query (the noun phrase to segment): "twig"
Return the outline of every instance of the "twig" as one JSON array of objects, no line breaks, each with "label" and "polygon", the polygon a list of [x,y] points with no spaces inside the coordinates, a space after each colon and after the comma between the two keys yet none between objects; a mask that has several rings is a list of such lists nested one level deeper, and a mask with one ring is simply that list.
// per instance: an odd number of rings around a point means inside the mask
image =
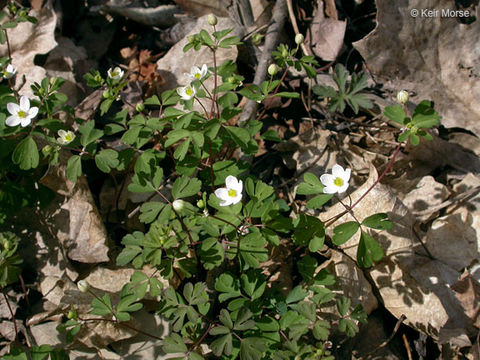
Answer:
[{"label": "twig", "polygon": [[402,314],[400,318],[398,320],[394,328],[392,333],[389,337],[388,339],[387,339],[373,350],[365,355],[365,357],[362,357],[357,360],[362,360],[365,358],[369,358],[374,354],[380,349],[383,348],[388,345],[389,342],[393,339],[395,335],[398,331],[400,326],[406,318],[406,316]]},{"label": "twig", "polygon": [[[286,0],[277,0],[274,8],[272,17],[266,35],[265,40],[264,49],[258,64],[257,67],[253,83],[259,87],[265,78],[271,57],[271,53],[277,45],[279,36],[284,24],[287,13]],[[257,108],[257,104],[255,101],[248,99],[238,123],[243,123],[252,117]]]},{"label": "twig", "polygon": [[[287,6],[290,19],[292,26],[296,35],[300,33],[293,9],[292,0],[286,0],[287,2]],[[301,48],[305,55],[311,55],[310,51],[309,50],[306,46],[304,42],[301,44]]]},{"label": "twig", "polygon": [[2,293],[6,302],[8,308],[11,316],[14,327],[15,332],[15,336],[14,340],[16,341],[18,334],[18,330],[14,313],[11,307],[10,302],[6,294],[5,293],[3,287],[2,289]]},{"label": "twig", "polygon": [[407,339],[405,333],[404,335],[403,333],[402,338],[404,342],[405,347],[407,351],[407,355],[409,360],[410,360],[414,359],[412,357],[410,346]]}]

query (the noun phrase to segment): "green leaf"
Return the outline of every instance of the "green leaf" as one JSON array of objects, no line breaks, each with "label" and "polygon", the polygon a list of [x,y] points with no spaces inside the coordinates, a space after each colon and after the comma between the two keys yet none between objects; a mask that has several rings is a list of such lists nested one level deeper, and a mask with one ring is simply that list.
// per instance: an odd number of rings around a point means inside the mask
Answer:
[{"label": "green leaf", "polygon": [[81,160],[80,156],[76,155],[72,155],[69,159],[67,163],[66,172],[67,178],[71,181],[76,182],[77,178],[82,175],[82,167]]},{"label": "green leaf", "polygon": [[412,131],[408,130],[403,132],[398,136],[398,142],[405,142],[408,138],[410,136],[411,132]]},{"label": "green leaf", "polygon": [[[227,355],[228,356],[232,355],[233,345],[233,343],[232,334],[228,333],[228,334],[222,336],[213,341],[209,346],[215,356],[219,357],[223,354]],[[213,328],[210,332],[212,335],[216,335],[215,334],[214,330],[217,328]],[[221,327],[216,327],[219,328]]]},{"label": "green leaf", "polygon": [[240,257],[244,262],[244,269],[247,269],[248,267],[257,268],[260,266],[260,262],[265,262],[268,258],[268,250],[265,248],[266,244],[266,240],[262,237],[260,233],[252,231],[241,240],[239,248]]},{"label": "green leaf", "polygon": [[309,301],[301,301],[296,304],[293,308],[306,318],[311,321],[315,321],[316,319],[316,305],[313,303]]},{"label": "green leaf", "polygon": [[278,93],[274,95],[278,97],[293,98],[299,98],[299,93],[295,92],[278,92]]},{"label": "green leaf", "polygon": [[302,195],[322,194],[323,193],[323,189],[324,187],[319,178],[313,174],[309,173],[305,173],[304,176],[304,182],[299,185],[297,189],[297,194]]},{"label": "green leaf", "polygon": [[266,284],[266,279],[259,269],[255,270],[249,270],[248,272],[241,275],[241,280],[242,288],[247,295],[253,300],[260,298],[263,294],[265,290]]},{"label": "green leaf", "polygon": [[312,332],[315,338],[315,339],[324,341],[328,340],[328,338],[330,334],[330,324],[328,321],[322,320],[318,320],[314,325],[313,329],[312,327]]},{"label": "green leaf", "polygon": [[342,317],[346,316],[349,310],[351,305],[351,301],[350,299],[343,296],[341,298],[337,299],[336,305],[339,313]]},{"label": "green leaf", "polygon": [[115,168],[119,165],[118,154],[115,150],[111,149],[105,149],[96,154],[95,159],[96,164],[99,169],[105,173],[110,173],[111,169]]},{"label": "green leaf", "polygon": [[233,126],[226,126],[225,128],[235,143],[241,147],[242,149],[248,148],[248,144],[251,138],[251,136],[249,132],[244,128],[237,127]]},{"label": "green leaf", "polygon": [[308,296],[308,291],[304,289],[301,285],[297,285],[296,287],[291,290],[287,297],[285,301],[288,304],[294,303],[304,299]]},{"label": "green leaf", "polygon": [[232,45],[238,45],[242,44],[237,36],[234,36],[226,38],[219,42],[218,46],[221,48],[231,48]]},{"label": "green leaf", "polygon": [[176,353],[183,352],[183,353],[188,351],[188,349],[183,340],[178,334],[174,333],[172,333],[172,334],[166,337],[163,341],[163,351],[166,353]]},{"label": "green leaf", "polygon": [[138,255],[142,252],[142,248],[138,246],[126,246],[118,256],[116,260],[116,264],[119,266],[123,266],[129,263]]},{"label": "green leaf", "polygon": [[318,265],[318,263],[316,259],[308,255],[306,255],[297,262],[298,271],[306,282],[313,280],[315,272],[316,272]]},{"label": "green leaf", "polygon": [[223,273],[216,279],[215,284],[215,290],[221,293],[218,298],[221,303],[229,299],[241,296],[240,288],[238,279],[234,278],[231,274],[227,273]]},{"label": "green leaf", "polygon": [[79,131],[81,135],[81,140],[80,138],[81,145],[85,147],[91,143],[92,143],[99,139],[103,136],[103,131],[94,128],[95,124],[96,123],[92,120],[87,122],[80,126],[79,125],[78,131]]},{"label": "green leaf", "polygon": [[339,324],[339,330],[346,333],[348,337],[353,337],[358,333],[359,329],[357,325],[352,321],[348,319],[340,319]]},{"label": "green leaf", "polygon": [[277,131],[272,130],[268,130],[261,135],[261,138],[265,140],[277,142],[281,142],[283,141],[280,137]]},{"label": "green leaf", "polygon": [[202,29],[199,34],[201,38],[206,45],[210,47],[214,47],[215,45],[209,34],[203,29]]},{"label": "green leaf", "polygon": [[335,67],[334,72],[333,79],[337,85],[339,90],[342,94],[346,93],[346,82],[348,78],[349,74],[348,72],[342,64],[337,64]]},{"label": "green leaf", "polygon": [[333,244],[337,245],[338,246],[343,244],[349,240],[358,230],[360,226],[356,221],[352,221],[350,222],[346,222],[335,227],[333,231],[334,231],[334,236],[333,234],[332,240]]},{"label": "green leaf", "polygon": [[385,213],[377,213],[366,218],[362,221],[362,225],[372,228],[382,230],[388,230],[392,229],[393,225],[393,224],[389,219],[387,214]]},{"label": "green leaf", "polygon": [[232,330],[233,328],[233,323],[229,312],[225,309],[221,309],[220,311],[219,318],[220,320],[227,328],[228,329]]},{"label": "green leaf", "polygon": [[224,250],[222,246],[218,241],[217,238],[212,237],[203,241],[197,251],[197,253],[201,260],[205,269],[210,270],[221,265],[224,259]]},{"label": "green leaf", "polygon": [[322,194],[314,197],[308,201],[306,205],[307,209],[319,209],[333,197],[333,194]]},{"label": "green leaf", "polygon": [[379,261],[383,258],[384,254],[383,250],[379,244],[368,234],[362,230],[357,252],[357,262],[361,267],[368,268],[372,266],[374,261],[375,262]]},{"label": "green leaf", "polygon": [[95,298],[93,299],[91,304],[92,310],[92,314],[103,316],[107,315],[111,315],[113,313],[113,309],[110,298],[108,294],[106,294],[101,298]]},{"label": "green leaf", "polygon": [[184,177],[177,178],[173,185],[172,191],[172,195],[174,199],[179,199],[195,195],[200,191],[202,185],[200,180],[196,178],[191,178],[183,176]]},{"label": "green leaf", "polygon": [[309,246],[310,251],[317,251],[323,246],[323,242],[325,237],[325,231],[324,224],[316,217],[303,214],[299,214],[297,218],[294,221],[295,230],[293,236],[292,234],[292,239],[296,245],[305,246]]},{"label": "green leaf", "polygon": [[419,144],[420,140],[419,141],[419,136],[418,136],[415,134],[411,133],[409,138],[410,142],[413,146],[417,146]]},{"label": "green leaf", "polygon": [[253,315],[253,313],[248,309],[244,307],[242,307],[238,312],[236,320],[234,324],[233,330],[242,331],[248,330],[251,329],[255,327],[255,321],[251,319]]},{"label": "green leaf", "polygon": [[27,136],[18,144],[13,152],[12,157],[12,161],[19,166],[20,169],[25,170],[29,170],[38,166],[39,162],[39,154],[37,146],[35,142],[31,136]]},{"label": "green leaf", "polygon": [[15,21],[7,21],[3,23],[2,26],[3,29],[8,29],[15,28],[17,26],[17,22]]},{"label": "green leaf", "polygon": [[241,340],[240,349],[240,360],[261,360],[267,348],[264,340],[260,338],[254,337],[249,337]]},{"label": "green leaf", "polygon": [[384,111],[384,115],[391,120],[398,123],[402,125],[404,124],[404,120],[406,116],[406,115],[403,109],[400,105],[395,105],[393,106],[386,106]]}]

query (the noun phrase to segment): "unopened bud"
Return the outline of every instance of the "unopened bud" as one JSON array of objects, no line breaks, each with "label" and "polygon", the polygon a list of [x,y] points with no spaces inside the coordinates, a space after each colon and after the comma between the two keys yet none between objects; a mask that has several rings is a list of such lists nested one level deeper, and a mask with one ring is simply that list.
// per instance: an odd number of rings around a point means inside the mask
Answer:
[{"label": "unopened bud", "polygon": [[145,106],[144,103],[138,103],[135,108],[136,108],[136,111],[141,112],[143,112],[145,110]]},{"label": "unopened bud", "polygon": [[69,319],[76,319],[78,316],[77,311],[74,309],[73,309],[68,312],[67,317]]},{"label": "unopened bud", "polygon": [[407,91],[403,90],[397,93],[397,100],[400,104],[405,105],[409,100],[409,95]]},{"label": "unopened bud", "polygon": [[195,40],[195,36],[191,35],[189,35],[188,38],[187,37],[189,43],[193,43]]},{"label": "unopened bud", "polygon": [[271,64],[268,68],[268,74],[272,76],[275,76],[278,72],[279,69],[277,65],[275,64]]},{"label": "unopened bud", "polygon": [[201,209],[203,209],[205,207],[205,203],[203,199],[201,199],[197,201],[197,207]]},{"label": "unopened bud", "polygon": [[252,41],[253,45],[257,45],[256,46],[260,45],[261,42],[264,37],[264,36],[258,33],[254,33],[256,34],[252,35]]},{"label": "unopened bud", "polygon": [[218,21],[217,17],[213,14],[209,14],[207,18],[207,21],[209,25],[213,26],[217,25]]},{"label": "unopened bud", "polygon": [[178,199],[174,201],[173,200],[172,206],[174,210],[178,212],[179,211],[183,210],[185,206],[185,201],[181,200],[182,199]]},{"label": "unopened bud", "polygon": [[89,283],[85,280],[81,280],[77,282],[77,287],[81,293],[87,293],[89,291],[90,287]]},{"label": "unopened bud", "polygon": [[295,43],[298,45],[304,44],[303,43],[305,39],[303,34],[298,33],[297,35],[296,33],[295,39]]}]

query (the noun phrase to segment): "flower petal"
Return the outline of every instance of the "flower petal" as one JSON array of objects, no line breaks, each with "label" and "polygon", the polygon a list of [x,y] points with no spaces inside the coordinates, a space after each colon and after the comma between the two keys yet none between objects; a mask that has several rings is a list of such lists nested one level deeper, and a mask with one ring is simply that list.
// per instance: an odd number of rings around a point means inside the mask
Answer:
[{"label": "flower petal", "polygon": [[241,192],[237,192],[237,194],[234,198],[230,197],[231,204],[236,204],[240,202],[242,198],[242,196]]},{"label": "flower petal", "polygon": [[338,193],[342,193],[346,191],[347,190],[349,186],[348,182],[344,182],[343,186],[337,187],[337,191]]},{"label": "flower petal", "polygon": [[17,115],[12,115],[7,118],[5,122],[7,126],[9,126],[13,127],[19,125],[21,121],[20,120]]},{"label": "flower petal", "polygon": [[347,168],[348,169],[345,169],[344,175],[342,179],[344,182],[348,184],[349,181],[351,176],[351,169]]},{"label": "flower petal", "polygon": [[225,200],[229,199],[228,193],[228,189],[226,188],[218,188],[220,189],[216,189],[214,193],[220,199],[225,201]]},{"label": "flower petal", "polygon": [[203,64],[202,69],[201,67],[201,72],[202,78],[207,74],[208,70],[208,68],[206,64]]},{"label": "flower petal", "polygon": [[12,103],[8,103],[7,105],[7,109],[9,113],[13,115],[17,115],[18,111],[20,110],[20,106],[18,104]]},{"label": "flower petal", "polygon": [[320,180],[325,187],[334,186],[334,176],[330,174],[323,174],[322,176],[321,174]]},{"label": "flower petal", "polygon": [[228,189],[232,189],[238,191],[238,181],[236,177],[231,175],[228,175],[225,180],[225,184]]},{"label": "flower petal", "polygon": [[30,109],[30,101],[27,96],[22,96],[20,99],[20,109],[26,112]]},{"label": "flower petal", "polygon": [[22,127],[26,127],[30,125],[32,121],[32,118],[27,116],[27,117],[21,119],[21,125]]},{"label": "flower petal", "polygon": [[323,192],[323,193],[328,194],[333,194],[337,192],[339,188],[334,185],[331,186],[328,186],[324,187]]},{"label": "flower petal", "polygon": [[58,131],[58,135],[61,137],[65,137],[67,133],[65,130],[61,129],[59,130]]},{"label": "flower petal", "polygon": [[39,109],[37,107],[33,107],[29,109],[28,113],[28,117],[30,117],[32,119],[37,116]]},{"label": "flower petal", "polygon": [[332,174],[335,178],[339,177],[343,179],[344,174],[344,170],[340,165],[336,164],[332,167]]}]

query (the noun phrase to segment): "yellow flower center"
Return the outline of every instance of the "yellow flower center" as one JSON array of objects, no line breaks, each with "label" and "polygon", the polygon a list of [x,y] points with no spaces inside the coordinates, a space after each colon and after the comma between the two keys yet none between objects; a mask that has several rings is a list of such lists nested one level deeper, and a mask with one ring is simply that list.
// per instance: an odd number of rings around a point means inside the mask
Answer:
[{"label": "yellow flower center", "polygon": [[111,73],[111,77],[114,78],[118,76],[118,72],[114,71]]},{"label": "yellow flower center", "polygon": [[66,134],[64,138],[66,142],[67,141],[69,142],[73,140],[72,137],[72,135],[70,134]]},{"label": "yellow flower center", "polygon": [[344,182],[341,178],[338,177],[334,179],[334,185],[335,185],[339,187],[343,186]]},{"label": "yellow flower center", "polygon": [[187,88],[185,91],[185,92],[188,96],[192,96],[193,94],[193,90],[191,88]]},{"label": "yellow flower center", "polygon": [[17,116],[21,118],[25,118],[27,114],[25,111],[21,110],[17,112]]},{"label": "yellow flower center", "polygon": [[196,73],[194,76],[198,79],[202,78],[201,77],[201,73]]},{"label": "yellow flower center", "polygon": [[229,189],[228,192],[228,196],[232,197],[236,197],[237,195],[237,191],[232,189]]}]

